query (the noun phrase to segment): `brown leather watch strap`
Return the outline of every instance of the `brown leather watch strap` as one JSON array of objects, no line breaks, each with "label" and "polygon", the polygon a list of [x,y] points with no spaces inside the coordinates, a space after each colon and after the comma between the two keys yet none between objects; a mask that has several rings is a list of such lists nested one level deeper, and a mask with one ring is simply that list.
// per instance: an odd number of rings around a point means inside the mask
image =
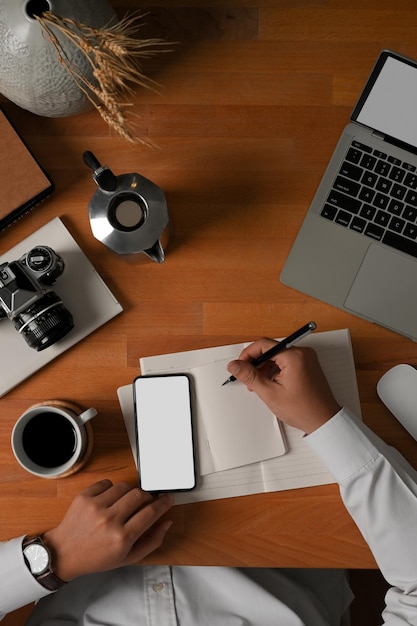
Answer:
[{"label": "brown leather watch strap", "polygon": [[36,580],[43,586],[49,590],[54,591],[58,590],[61,587],[66,584],[65,581],[63,581],[58,577],[54,574],[52,570],[47,570],[41,574],[36,576]]}]

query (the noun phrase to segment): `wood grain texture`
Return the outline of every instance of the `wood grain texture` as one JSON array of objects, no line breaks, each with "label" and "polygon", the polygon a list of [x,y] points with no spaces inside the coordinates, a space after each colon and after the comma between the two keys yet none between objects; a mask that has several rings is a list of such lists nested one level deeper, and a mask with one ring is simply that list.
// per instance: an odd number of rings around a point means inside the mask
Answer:
[{"label": "wood grain texture", "polygon": [[[376,381],[388,368],[400,362],[417,363],[417,347],[408,340],[283,286],[279,280],[280,271],[339,135],[381,48],[390,48],[416,58],[415,3],[411,0],[378,0],[343,2],[339,0],[267,0],[148,2],[145,32],[175,42],[167,51],[145,62],[145,70],[161,85],[159,93],[137,90],[133,107],[139,134],[157,144],[158,150],[128,144],[111,133],[94,111],[66,119],[39,118],[2,99],[3,107],[57,185],[52,198],[0,236],[2,254],[53,217],[60,216],[124,307],[124,312],[1,399],[0,442],[0,539],[42,531],[59,521],[76,492],[100,478],[136,482],[136,473],[116,395],[116,387],[130,383],[138,373],[138,357],[254,339],[261,335],[283,336],[313,318],[321,331],[347,327],[351,329],[364,421],[417,467],[417,445],[376,398]],[[336,485],[175,507],[174,524],[163,547],[146,560],[150,563],[375,568],[373,556],[341,503]],[[88,148],[117,174],[136,171],[160,185],[166,193],[174,231],[164,264],[129,263],[113,254],[91,236],[87,204],[96,187],[81,157]],[[54,396],[99,410],[94,422],[94,449],[88,464],[78,473],[61,481],[46,481],[26,474],[13,458],[9,439],[15,419],[30,405]],[[112,1],[120,15],[139,6],[135,0]]]}]

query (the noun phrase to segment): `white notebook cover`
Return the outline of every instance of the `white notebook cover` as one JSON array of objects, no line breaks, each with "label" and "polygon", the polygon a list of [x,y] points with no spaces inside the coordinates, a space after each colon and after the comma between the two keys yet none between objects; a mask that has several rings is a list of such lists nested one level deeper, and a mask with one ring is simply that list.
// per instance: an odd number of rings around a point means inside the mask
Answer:
[{"label": "white notebook cover", "polygon": [[228,361],[224,360],[190,368],[189,373],[193,380],[195,393],[194,411],[198,449],[198,464],[200,476],[246,465],[285,454],[286,448],[281,429],[277,419],[256,394],[249,394],[241,383],[221,385],[228,376],[226,366]]},{"label": "white notebook cover", "polygon": [[2,357],[0,361],[0,397],[6,394],[11,389],[115,316],[124,310],[59,218],[52,220],[14,247],[0,256],[0,264],[17,260],[32,248],[38,245],[45,245],[50,247],[65,260],[65,269],[52,288],[61,297],[65,307],[70,311],[74,319],[74,328],[62,340],[40,352],[28,346],[25,340],[14,327],[13,323],[5,317],[0,320],[0,343]]}]

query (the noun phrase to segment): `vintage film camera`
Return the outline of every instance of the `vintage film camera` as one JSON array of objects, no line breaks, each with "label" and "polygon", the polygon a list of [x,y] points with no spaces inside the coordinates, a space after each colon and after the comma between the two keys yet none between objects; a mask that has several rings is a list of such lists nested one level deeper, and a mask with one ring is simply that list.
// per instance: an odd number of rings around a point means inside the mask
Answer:
[{"label": "vintage film camera", "polygon": [[38,246],[33,248],[16,261],[0,264],[0,320],[7,318],[12,321],[16,329],[24,338],[29,346],[37,351],[41,351],[55,343],[63,337],[74,327],[73,318],[70,312],[66,309],[58,295],[50,288],[64,271],[64,260],[47,246]]}]

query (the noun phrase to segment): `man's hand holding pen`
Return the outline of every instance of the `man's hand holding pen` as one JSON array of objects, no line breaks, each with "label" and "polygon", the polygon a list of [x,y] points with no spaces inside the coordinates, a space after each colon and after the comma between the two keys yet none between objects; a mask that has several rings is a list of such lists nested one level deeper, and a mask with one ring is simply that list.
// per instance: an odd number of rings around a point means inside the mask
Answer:
[{"label": "man's hand holding pen", "polygon": [[262,338],[249,346],[242,351],[238,359],[230,362],[227,368],[230,374],[247,386],[249,390],[255,392],[278,418],[286,424],[300,429],[309,434],[318,428],[336,414],[340,408],[332,393],[322,370],[315,351],[310,348],[290,348],[278,353],[260,366],[256,367],[253,363],[263,354],[275,346],[277,342],[268,338]]}]

